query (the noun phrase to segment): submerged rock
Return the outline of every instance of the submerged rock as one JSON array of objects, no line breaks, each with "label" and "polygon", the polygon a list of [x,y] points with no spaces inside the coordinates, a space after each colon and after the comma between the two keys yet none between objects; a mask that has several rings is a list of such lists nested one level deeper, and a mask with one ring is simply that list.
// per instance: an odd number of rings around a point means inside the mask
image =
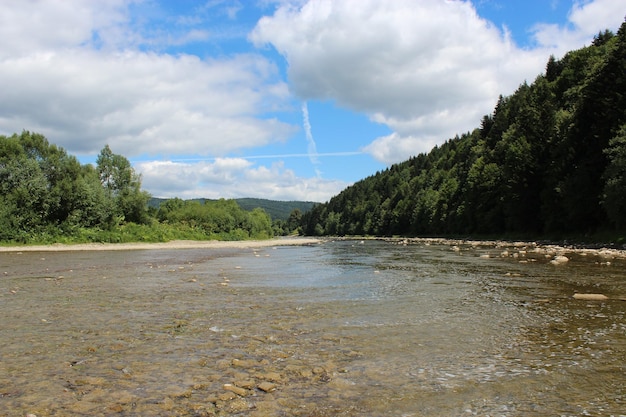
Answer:
[{"label": "submerged rock", "polygon": [[261,391],[268,392],[268,393],[274,391],[276,388],[276,384],[266,381],[259,383],[258,387]]},{"label": "submerged rock", "polygon": [[247,396],[250,392],[246,389],[232,384],[224,384],[223,387],[224,390],[232,392],[238,395],[243,397]]}]

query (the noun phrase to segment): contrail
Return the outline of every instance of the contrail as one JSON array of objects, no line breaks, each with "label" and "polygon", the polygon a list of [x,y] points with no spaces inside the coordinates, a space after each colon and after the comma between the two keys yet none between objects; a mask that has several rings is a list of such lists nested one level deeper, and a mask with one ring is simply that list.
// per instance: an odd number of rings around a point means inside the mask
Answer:
[{"label": "contrail", "polygon": [[317,154],[316,144],[313,138],[312,131],[309,119],[308,106],[306,101],[302,103],[303,123],[306,137],[308,145],[307,148],[307,154],[308,152],[310,162],[314,165],[314,167],[317,177],[321,177],[321,172],[317,169],[316,165],[319,165],[319,161],[317,158],[318,152]]},{"label": "contrail", "polygon": [[[244,159],[248,160],[259,159],[265,159],[308,158],[315,157],[316,159],[319,157],[340,157],[361,155],[365,152],[359,151],[346,151],[340,152],[317,153],[313,154],[309,153],[276,154],[268,154],[260,155],[221,157],[224,159]],[[220,157],[197,157],[199,158],[174,158],[169,161],[173,162],[193,162],[214,161]],[[144,160],[136,160],[139,162],[147,162]]]}]

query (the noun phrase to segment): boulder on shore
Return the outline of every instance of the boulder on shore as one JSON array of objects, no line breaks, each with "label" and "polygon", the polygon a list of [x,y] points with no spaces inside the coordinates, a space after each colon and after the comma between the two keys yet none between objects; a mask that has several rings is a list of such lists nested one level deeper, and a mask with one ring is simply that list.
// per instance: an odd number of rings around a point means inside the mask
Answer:
[{"label": "boulder on shore", "polygon": [[551,264],[556,265],[561,265],[567,263],[569,260],[570,259],[565,256],[561,255],[556,255],[553,260],[550,261]]}]

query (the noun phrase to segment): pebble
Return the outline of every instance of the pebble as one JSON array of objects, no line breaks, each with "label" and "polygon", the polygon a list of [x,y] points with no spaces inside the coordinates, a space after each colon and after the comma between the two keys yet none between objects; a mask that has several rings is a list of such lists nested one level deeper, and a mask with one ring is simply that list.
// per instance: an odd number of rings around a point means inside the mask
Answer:
[{"label": "pebble", "polygon": [[556,265],[561,265],[566,263],[569,262],[569,258],[565,257],[567,256],[560,255],[556,255],[553,260],[550,261],[551,264]]},{"label": "pebble", "polygon": [[280,374],[276,372],[265,372],[267,373],[262,373],[258,375],[259,379],[262,379],[268,381],[276,382],[280,382],[282,378]]},{"label": "pebble", "polygon": [[237,398],[237,394],[233,393],[235,392],[227,391],[229,392],[222,393],[218,395],[218,399],[222,401],[229,401],[234,399]]},{"label": "pebble", "polygon": [[238,398],[228,403],[228,405],[225,409],[230,413],[241,413],[251,408],[250,404],[245,400],[241,398]]},{"label": "pebble", "polygon": [[231,363],[233,367],[244,368],[251,368],[257,365],[256,361],[248,360],[233,359]]},{"label": "pebble", "polygon": [[599,301],[608,300],[608,297],[603,294],[598,294],[590,293],[586,294],[582,293],[575,293],[573,296],[574,299],[583,300],[589,300],[594,301],[592,300]]},{"label": "pebble", "polygon": [[267,392],[271,392],[275,390],[276,388],[276,384],[273,383],[268,381],[263,381],[265,382],[261,382],[257,387],[262,391]]},{"label": "pebble", "polygon": [[238,380],[234,382],[234,385],[246,389],[251,389],[255,387],[255,381],[251,379],[247,379],[245,380]]},{"label": "pebble", "polygon": [[248,396],[249,392],[247,389],[231,384],[224,384],[223,387],[224,390],[232,392],[242,397]]}]

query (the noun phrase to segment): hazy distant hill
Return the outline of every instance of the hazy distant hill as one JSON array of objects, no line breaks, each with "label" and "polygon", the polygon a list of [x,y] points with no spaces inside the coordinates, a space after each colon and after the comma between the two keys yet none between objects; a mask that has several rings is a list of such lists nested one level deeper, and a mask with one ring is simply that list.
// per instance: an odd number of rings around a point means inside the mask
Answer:
[{"label": "hazy distant hill", "polygon": [[[317,203],[313,202],[297,201],[280,201],[264,199],[250,198],[240,198],[235,200],[241,208],[247,211],[253,210],[255,208],[261,208],[267,212],[273,220],[287,220],[294,209],[298,209],[303,213],[307,212]],[[149,202],[149,206],[158,208],[161,202],[168,200],[163,198],[152,198]],[[193,200],[203,202],[211,199],[195,199]]]},{"label": "hazy distant hill", "polygon": [[278,219],[287,220],[294,209],[298,209],[303,213],[307,212],[316,204],[315,202],[295,201],[280,201],[251,198],[241,198],[239,199],[235,199],[242,209],[249,210],[259,207],[265,210],[270,216],[274,220]]}]

